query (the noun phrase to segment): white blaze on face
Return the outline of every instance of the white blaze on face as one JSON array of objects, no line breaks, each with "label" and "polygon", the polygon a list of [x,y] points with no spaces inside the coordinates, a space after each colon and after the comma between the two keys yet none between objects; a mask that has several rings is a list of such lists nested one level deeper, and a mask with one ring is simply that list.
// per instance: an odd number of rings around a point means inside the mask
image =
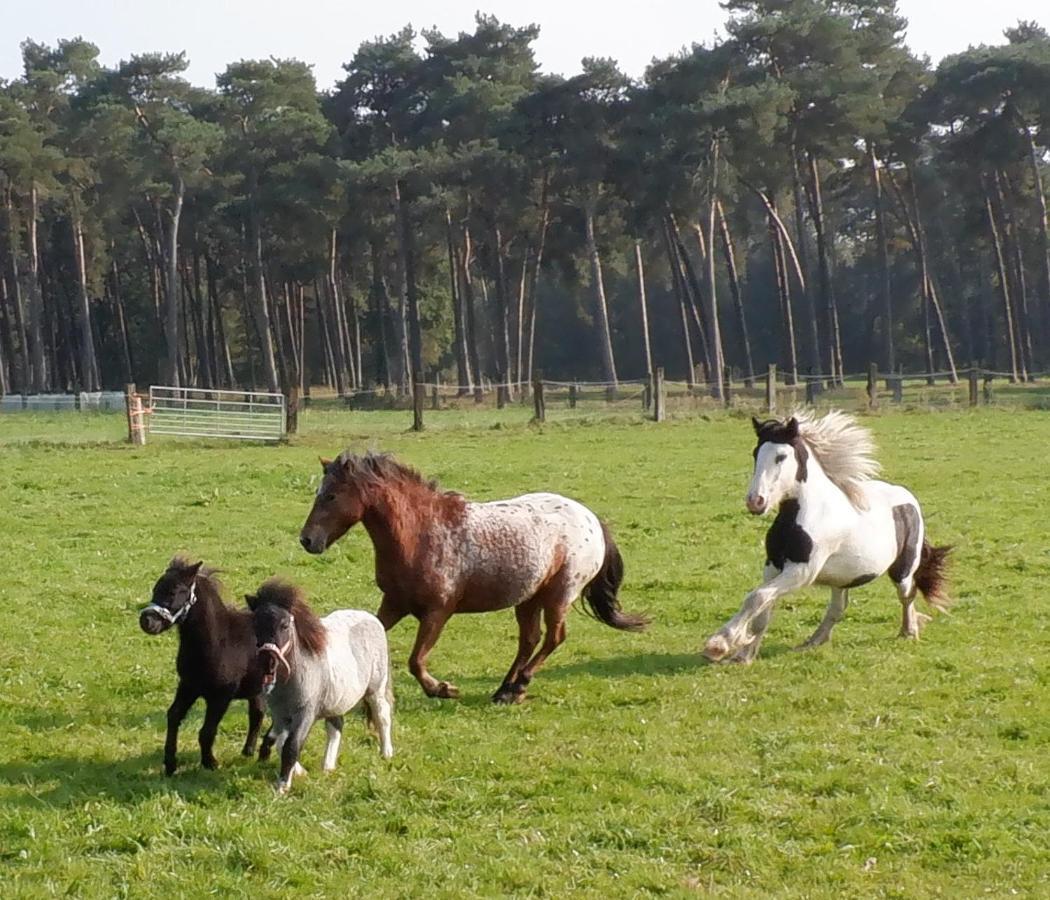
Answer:
[{"label": "white blaze on face", "polygon": [[778,505],[789,494],[796,479],[797,469],[797,461],[793,447],[789,444],[766,442],[759,447],[755,462],[754,472],[748,490],[746,500],[747,508],[758,515]]}]

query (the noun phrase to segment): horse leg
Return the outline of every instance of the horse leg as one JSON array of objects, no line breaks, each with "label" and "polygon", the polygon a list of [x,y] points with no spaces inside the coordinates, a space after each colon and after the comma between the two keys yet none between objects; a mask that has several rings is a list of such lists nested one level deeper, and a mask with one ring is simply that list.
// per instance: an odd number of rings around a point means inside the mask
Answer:
[{"label": "horse leg", "polygon": [[265,711],[265,698],[260,694],[248,699],[249,728],[245,744],[242,750],[242,755],[249,757],[253,755],[256,742],[263,722]]},{"label": "horse leg", "polygon": [[201,760],[203,768],[212,769],[217,768],[217,762],[213,753],[213,747],[219,723],[225,714],[232,700],[228,694],[206,698],[206,711],[204,721],[198,734],[198,738],[201,752]]},{"label": "horse leg", "polygon": [[391,758],[394,754],[391,735],[392,729],[393,707],[393,696],[390,687],[390,675],[388,671],[382,685],[365,696],[365,702],[369,712],[371,721],[375,727],[380,744],[381,756],[386,759]]},{"label": "horse leg", "polygon": [[325,719],[327,742],[324,756],[323,771],[334,771],[342,735],[343,721],[343,716],[332,716]]},{"label": "horse leg", "polygon": [[515,607],[515,613],[519,629],[519,641],[517,654],[503,682],[492,698],[493,702],[507,704],[517,702],[520,696],[524,695],[526,685],[518,683],[520,672],[532,656],[539,643],[541,635],[540,621],[542,608],[533,598]]},{"label": "horse leg", "polygon": [[[752,636],[749,643],[745,644],[730,657],[727,661],[743,664],[750,664],[757,656],[772,616],[772,608],[770,607],[761,612],[751,623],[749,631]],[[763,570],[763,584],[768,583],[779,574],[779,569],[772,565],[767,563]]]},{"label": "horse leg", "polygon": [[409,660],[409,670],[420,684],[427,696],[452,699],[459,697],[458,689],[449,682],[436,680],[427,672],[426,665],[427,656],[439,637],[441,632],[449,617],[450,613],[443,609],[429,613],[421,619],[416,638]]},{"label": "horse leg", "polygon": [[927,623],[931,621],[931,617],[916,610],[914,604],[916,592],[910,578],[897,584],[898,595],[902,606],[902,622],[898,637],[913,639],[918,639],[922,629]]},{"label": "horse leg", "polygon": [[525,697],[526,690],[535,674],[554,650],[564,642],[566,635],[565,620],[569,605],[561,601],[544,606],[544,621],[545,631],[544,642],[540,649],[522,670],[515,684],[514,702],[521,702]]},{"label": "horse leg", "polygon": [[263,762],[267,761],[270,757],[271,751],[278,742],[279,735],[275,731],[272,723],[271,728],[268,730],[261,743],[258,755],[258,761]]},{"label": "horse leg", "polygon": [[174,699],[167,712],[167,730],[164,753],[164,760],[165,774],[169,776],[173,775],[177,766],[176,759],[178,730],[185,716],[200,694],[184,682],[180,681]]},{"label": "horse leg", "polygon": [[750,592],[745,599],[739,612],[733,617],[717,632],[708,639],[703,650],[703,655],[712,661],[718,662],[732,656],[747,645],[761,638],[774,604],[779,597],[807,586],[815,581],[827,559],[827,551],[820,554],[814,553],[809,561],[804,563],[788,562],[782,571],[763,585]]},{"label": "horse leg", "polygon": [[292,727],[286,732],[281,749],[281,766],[276,788],[278,794],[284,794],[290,789],[293,775],[305,775],[306,771],[299,763],[299,755],[314,721],[313,714],[307,711],[298,722],[292,723]]},{"label": "horse leg", "polygon": [[842,588],[832,588],[830,600],[823,619],[814,633],[795,649],[800,650],[812,649],[825,643],[830,639],[832,630],[837,623],[842,619],[849,602],[848,589]]},{"label": "horse leg", "polygon": [[379,608],[376,613],[376,616],[380,621],[387,632],[406,616],[407,612],[401,604],[391,599],[388,595],[384,595]]}]

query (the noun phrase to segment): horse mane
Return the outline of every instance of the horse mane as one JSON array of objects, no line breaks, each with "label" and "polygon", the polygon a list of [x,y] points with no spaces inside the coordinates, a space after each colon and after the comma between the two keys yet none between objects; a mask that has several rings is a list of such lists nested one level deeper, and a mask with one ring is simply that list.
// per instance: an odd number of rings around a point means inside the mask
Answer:
[{"label": "horse mane", "polygon": [[341,467],[345,479],[361,488],[377,487],[381,485],[387,485],[420,489],[441,505],[448,512],[458,515],[464,509],[465,499],[460,493],[441,489],[436,479],[428,479],[417,470],[400,462],[390,453],[369,451],[360,456],[347,449],[336,459],[336,464]]},{"label": "horse mane", "polygon": [[327,634],[324,625],[306,602],[304,593],[301,588],[287,581],[275,577],[264,582],[259,588],[256,594],[258,603],[271,603],[285,609],[292,615],[298,640],[306,652],[312,655],[317,655],[323,652],[326,646]]},{"label": "horse mane", "polygon": [[[199,591],[210,594],[221,601],[224,590],[223,584],[218,577],[218,570],[206,565],[202,565],[195,575]],[[186,574],[198,564],[191,561],[189,557],[178,554],[172,558],[167,567],[166,574],[170,573],[178,577]]]},{"label": "horse mane", "polygon": [[852,504],[859,509],[868,508],[861,486],[876,476],[881,468],[874,458],[875,445],[870,431],[859,424],[853,416],[839,410],[832,410],[818,418],[809,410],[799,410],[792,413],[798,424],[798,433],[819,463],[831,482],[844,492]]}]

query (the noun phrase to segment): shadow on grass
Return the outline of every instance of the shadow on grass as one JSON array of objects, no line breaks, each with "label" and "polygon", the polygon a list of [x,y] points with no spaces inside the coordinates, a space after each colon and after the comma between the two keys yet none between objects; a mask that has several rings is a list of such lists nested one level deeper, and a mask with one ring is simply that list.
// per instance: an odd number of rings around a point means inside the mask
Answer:
[{"label": "shadow on grass", "polygon": [[[188,800],[204,795],[229,795],[243,792],[245,775],[253,782],[273,779],[273,763],[261,764],[240,755],[221,760],[219,769],[211,771],[200,768],[199,760],[186,753],[180,754],[180,768],[173,777],[163,775],[160,749],[154,751],[120,759],[85,758],[69,754],[0,764],[0,788],[6,796],[0,798],[0,805],[63,807],[82,804],[85,800],[109,799],[122,803],[137,803],[162,795],[175,795]],[[242,777],[233,779],[231,773]]]}]

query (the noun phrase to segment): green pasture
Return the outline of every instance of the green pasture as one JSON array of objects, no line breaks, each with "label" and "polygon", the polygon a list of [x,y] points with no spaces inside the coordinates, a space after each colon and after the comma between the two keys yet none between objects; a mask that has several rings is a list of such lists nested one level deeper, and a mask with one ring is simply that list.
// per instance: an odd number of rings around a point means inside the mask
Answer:
[{"label": "green pasture", "polygon": [[[0,415],[0,891],[4,897],[85,896],[631,897],[643,895],[755,897],[998,897],[1050,895],[1050,558],[1047,463],[1050,415],[1039,411],[965,410],[963,400],[939,411],[884,410],[865,419],[876,434],[887,478],[910,486],[924,506],[932,539],[955,545],[953,615],[936,617],[918,644],[898,641],[899,606],[888,580],[859,589],[831,644],[807,655],[790,652],[820,621],[827,595],[815,589],[782,602],[756,665],[708,666],[697,653],[704,639],[733,613],[761,570],[764,522],[742,508],[753,442],[747,415],[714,411],[657,425],[630,414],[603,419],[557,412],[544,427],[528,426],[528,408],[450,410],[431,417],[423,434],[406,433],[407,413],[310,409],[298,437],[282,447],[169,440],[136,449],[123,444],[124,416],[67,413]],[[567,641],[534,680],[527,704],[503,709],[488,702],[517,646],[512,612],[454,618],[431,658],[431,671],[459,685],[460,701],[426,699],[405,669],[415,623],[404,621],[390,635],[396,670],[395,759],[386,763],[356,717],[349,722],[337,773],[320,773],[323,728],[315,729],[302,760],[310,773],[281,800],[271,790],[275,769],[238,756],[247,721],[243,702],[232,708],[217,740],[218,772],[198,768],[198,708],[183,725],[179,774],[168,780],[160,768],[165,711],[174,690],[175,635],[145,636],[135,618],[169,557],[179,550],[221,567],[233,601],[275,572],[303,584],[317,609],[377,606],[370,542],[359,529],[321,558],[303,554],[296,539],[320,474],[316,459],[348,446],[384,448],[474,499],[492,499],[538,489],[580,498],[610,523],[628,565],[622,604],[655,617],[647,634],[623,634],[574,612]]]}]

